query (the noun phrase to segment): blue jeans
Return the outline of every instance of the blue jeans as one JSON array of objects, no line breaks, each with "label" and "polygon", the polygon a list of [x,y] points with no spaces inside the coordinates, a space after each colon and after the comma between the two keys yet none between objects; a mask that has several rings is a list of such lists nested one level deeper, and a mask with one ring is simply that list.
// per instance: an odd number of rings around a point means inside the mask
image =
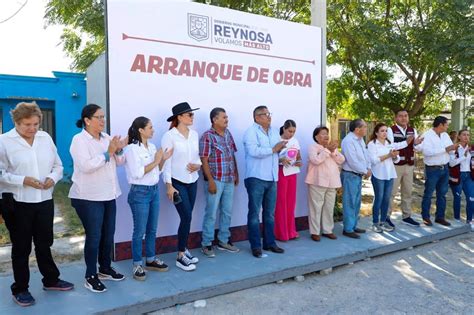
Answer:
[{"label": "blue jeans", "polygon": [[373,212],[373,223],[375,224],[380,223],[384,223],[386,220],[390,202],[394,179],[386,180],[382,180],[378,179],[372,174],[371,181],[373,186],[374,192],[374,198],[372,210]]},{"label": "blue jeans", "polygon": [[230,234],[229,228],[231,221],[234,189],[234,182],[223,182],[215,180],[216,188],[216,194],[210,194],[208,190],[209,184],[206,180],[205,183],[206,207],[203,221],[202,234],[202,246],[210,246],[214,238],[216,215],[217,210],[220,209],[219,216],[219,231],[217,236],[219,241],[225,243],[229,242]]},{"label": "blue jeans", "polygon": [[472,221],[474,210],[474,181],[471,177],[470,172],[461,172],[460,181],[459,185],[451,185],[451,187],[454,199],[453,202],[453,210],[455,219],[460,219],[461,206],[461,202],[462,192],[464,192],[466,199],[466,214],[467,222]]},{"label": "blue jeans", "polygon": [[134,227],[132,237],[132,256],[134,265],[142,265],[142,244],[143,236],[145,235],[145,251],[147,263],[155,260],[155,243],[159,211],[159,195],[158,184],[152,186],[138,185],[131,185],[130,191],[128,195],[128,202],[132,211]]},{"label": "blue jeans", "polygon": [[354,230],[357,226],[361,203],[362,177],[350,172],[342,171],[341,174],[341,178],[343,189],[342,201],[343,209],[343,224],[345,232],[354,232]]},{"label": "blue jeans", "polygon": [[446,164],[443,168],[435,167],[429,167],[425,166],[425,187],[421,207],[422,205],[422,219],[430,219],[431,197],[436,189],[436,210],[435,219],[444,219],[445,215],[446,203],[446,194],[448,190],[449,182],[449,174],[448,167]]},{"label": "blue jeans", "polygon": [[263,209],[262,217],[263,223],[263,247],[267,247],[276,245],[274,233],[274,216],[277,192],[277,182],[273,181],[266,181],[251,177],[246,179],[244,181],[248,196],[248,224],[247,222],[249,241],[252,249],[261,249],[262,245],[260,237],[260,221],[259,219],[260,209]]},{"label": "blue jeans", "polygon": [[196,197],[197,189],[197,181],[193,183],[188,184],[184,183],[172,178],[172,185],[179,193],[182,200],[179,204],[174,204],[177,210],[180,217],[180,222],[178,230],[178,251],[184,252],[187,246],[187,245],[192,217],[192,213]]},{"label": "blue jeans", "polygon": [[86,278],[97,274],[97,261],[101,270],[107,270],[111,268],[111,259],[115,229],[116,213],[116,204],[115,200],[105,201],[93,201],[78,199],[71,199],[71,204],[75,209],[84,227],[86,237],[84,249],[84,257],[86,265]]}]

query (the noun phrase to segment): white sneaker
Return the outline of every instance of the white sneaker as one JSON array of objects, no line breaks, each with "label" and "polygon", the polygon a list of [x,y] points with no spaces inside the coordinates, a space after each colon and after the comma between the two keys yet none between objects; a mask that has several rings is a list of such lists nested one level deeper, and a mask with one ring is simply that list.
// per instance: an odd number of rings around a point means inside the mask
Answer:
[{"label": "white sneaker", "polygon": [[191,254],[187,248],[186,247],[184,254],[191,262],[193,264],[197,264],[199,261],[199,259]]},{"label": "white sneaker", "polygon": [[146,278],[146,274],[145,270],[144,270],[142,265],[135,265],[133,268],[133,273],[132,271],[133,277],[133,278],[140,281],[144,281]]},{"label": "white sneaker", "polygon": [[382,233],[383,231],[381,227],[380,223],[376,223],[372,225],[372,230],[377,233]]},{"label": "white sneaker", "polygon": [[472,233],[473,231],[474,233],[474,221],[469,222],[471,223],[467,223],[470,225]]},{"label": "white sneaker", "polygon": [[384,231],[389,232],[394,231],[394,227],[391,226],[386,222],[382,224],[381,223],[380,228]]},{"label": "white sneaker", "polygon": [[196,269],[196,267],[186,255],[181,256],[183,257],[178,257],[176,260],[176,266],[181,269],[185,271],[192,271]]}]

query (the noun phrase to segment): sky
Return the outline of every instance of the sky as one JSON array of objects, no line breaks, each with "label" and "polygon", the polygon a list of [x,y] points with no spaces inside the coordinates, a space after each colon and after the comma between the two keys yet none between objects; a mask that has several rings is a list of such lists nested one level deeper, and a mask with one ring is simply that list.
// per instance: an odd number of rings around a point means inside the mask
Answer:
[{"label": "sky", "polygon": [[0,74],[9,74],[34,76],[53,77],[52,71],[70,71],[69,66],[71,63],[71,59],[67,57],[63,51],[60,42],[60,36],[62,32],[62,26],[50,26],[46,29],[44,20],[45,6],[48,0],[28,0],[26,4],[17,15],[5,22],[1,22],[14,14],[26,0],[0,0]]}]

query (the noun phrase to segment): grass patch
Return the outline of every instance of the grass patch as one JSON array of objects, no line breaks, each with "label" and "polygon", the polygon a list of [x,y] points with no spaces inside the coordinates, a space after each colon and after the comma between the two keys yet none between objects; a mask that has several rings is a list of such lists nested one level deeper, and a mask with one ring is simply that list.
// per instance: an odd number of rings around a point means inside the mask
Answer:
[{"label": "grass patch", "polygon": [[64,182],[59,182],[55,187],[53,195],[54,201],[58,208],[65,222],[66,228],[65,232],[61,233],[60,237],[66,237],[71,236],[84,235],[84,231],[83,226],[75,210],[71,205],[70,199],[68,198],[68,194],[72,183]]},{"label": "grass patch", "polygon": [[2,246],[10,243],[9,233],[4,223],[3,223],[1,224],[0,225],[0,246]]}]

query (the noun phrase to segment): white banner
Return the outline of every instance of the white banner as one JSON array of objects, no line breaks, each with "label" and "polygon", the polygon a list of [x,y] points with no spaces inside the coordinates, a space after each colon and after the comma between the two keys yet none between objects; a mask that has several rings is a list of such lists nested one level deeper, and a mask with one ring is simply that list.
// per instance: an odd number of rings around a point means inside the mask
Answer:
[{"label": "white banner", "polygon": [[[257,106],[266,105],[272,114],[272,126],[279,128],[286,119],[294,119],[297,125],[296,136],[301,143],[303,160],[307,165],[307,148],[312,141],[312,131],[321,121],[321,32],[319,28],[202,4],[181,1],[109,0],[107,4],[110,124],[112,135],[125,135],[134,118],[138,116],[146,116],[153,121],[155,132],[153,141],[159,148],[162,135],[170,127],[166,120],[175,104],[186,101],[194,108],[201,107],[195,113],[194,128],[200,135],[210,127],[209,113],[213,107],[224,107],[229,117],[229,129],[233,134],[238,150],[237,157],[241,180],[235,194],[232,221],[232,226],[246,225],[248,195],[243,184],[245,169],[244,152],[242,140],[245,130],[253,124],[252,110]],[[118,200],[117,224],[115,242],[131,241],[133,227],[131,212],[126,201],[129,189],[123,168],[119,168],[120,182],[123,193]],[[165,186],[161,185],[161,198],[158,236],[177,235],[179,217],[172,203],[166,199]],[[204,206],[204,186],[200,175],[197,200],[193,213],[191,232],[201,231]],[[306,164],[299,175],[296,216],[307,215],[306,186],[304,182]]]}]

